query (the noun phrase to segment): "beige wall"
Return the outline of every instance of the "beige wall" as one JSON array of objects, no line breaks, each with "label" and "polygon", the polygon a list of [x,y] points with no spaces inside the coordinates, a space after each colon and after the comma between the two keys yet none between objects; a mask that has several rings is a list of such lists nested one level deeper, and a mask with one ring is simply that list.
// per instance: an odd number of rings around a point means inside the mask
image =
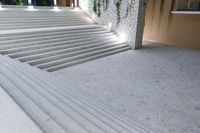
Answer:
[{"label": "beige wall", "polygon": [[182,47],[194,48],[200,50],[200,14],[196,15],[176,14],[172,14],[170,13],[172,2],[172,0],[165,0],[165,4],[164,5],[162,13],[161,11],[160,4],[160,0],[148,0],[146,11],[144,38],[145,39],[152,40],[160,42],[167,44],[174,45]]}]

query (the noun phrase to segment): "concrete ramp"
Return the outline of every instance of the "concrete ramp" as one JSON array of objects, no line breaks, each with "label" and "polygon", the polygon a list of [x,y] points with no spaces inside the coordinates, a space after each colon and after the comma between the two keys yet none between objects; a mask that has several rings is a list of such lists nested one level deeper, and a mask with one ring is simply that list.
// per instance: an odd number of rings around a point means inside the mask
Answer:
[{"label": "concrete ramp", "polygon": [[0,85],[18,104],[30,117],[45,133],[158,133],[157,131],[151,128],[144,124],[128,118],[128,117],[118,112],[117,110],[107,106],[93,98],[90,97],[86,94],[77,89],[68,87],[63,85],[62,81],[60,81],[47,72],[39,69],[12,59],[6,56],[0,56]]}]

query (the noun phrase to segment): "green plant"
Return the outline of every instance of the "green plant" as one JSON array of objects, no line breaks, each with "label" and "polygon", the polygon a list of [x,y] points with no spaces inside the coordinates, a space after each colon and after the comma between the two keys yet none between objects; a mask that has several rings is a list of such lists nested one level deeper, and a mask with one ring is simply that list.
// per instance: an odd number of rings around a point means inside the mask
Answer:
[{"label": "green plant", "polygon": [[117,25],[120,23],[121,19],[121,8],[122,0],[118,0],[116,1],[115,2],[116,9],[117,15]]},{"label": "green plant", "polygon": [[109,4],[109,0],[93,0],[93,11],[96,15],[97,14],[98,17],[102,16],[101,15],[101,7],[103,4],[103,8],[105,12],[108,8]]},{"label": "green plant", "polygon": [[109,5],[109,0],[104,0],[102,1],[103,5],[103,9],[106,11],[108,9]]},{"label": "green plant", "polygon": [[0,3],[7,5],[16,5],[17,4],[15,0],[0,0]]},{"label": "green plant", "polygon": [[99,18],[101,15],[101,1],[99,0],[97,2],[97,14]]},{"label": "green plant", "polygon": [[129,14],[131,14],[132,8],[135,8],[133,7],[135,0],[131,0],[130,4],[127,0],[127,4],[126,13],[124,17],[123,16],[124,19],[128,17]]},{"label": "green plant", "polygon": [[97,13],[97,0],[93,0],[93,11],[96,15]]},{"label": "green plant", "polygon": [[16,0],[16,4],[19,5],[27,5],[28,4],[27,0]]},{"label": "green plant", "polygon": [[[120,22],[122,18],[123,19],[127,18],[130,13],[131,13],[131,8],[132,10],[133,6],[135,0],[131,0],[130,4],[128,0],[127,0],[127,4],[126,13],[124,17],[121,17],[121,5],[123,0],[115,0],[114,3],[116,8],[117,20],[117,26]],[[109,6],[109,0],[93,0],[92,3],[92,8],[94,13],[97,14],[98,17],[102,16],[101,15],[101,8],[102,10],[101,6],[103,6],[103,10],[105,11],[108,10]]]}]

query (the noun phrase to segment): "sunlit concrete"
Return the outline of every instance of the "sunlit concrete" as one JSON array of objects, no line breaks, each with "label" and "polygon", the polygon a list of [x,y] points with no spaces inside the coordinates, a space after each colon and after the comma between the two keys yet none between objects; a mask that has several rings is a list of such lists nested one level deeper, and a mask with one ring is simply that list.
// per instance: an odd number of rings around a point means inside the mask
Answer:
[{"label": "sunlit concrete", "polygon": [[42,132],[33,122],[13,100],[0,86],[0,132],[3,133],[42,133]]},{"label": "sunlit concrete", "polygon": [[133,118],[143,121],[158,129],[162,130],[165,133],[200,133],[200,56],[200,51],[191,50],[189,49],[177,48],[155,44],[150,43],[149,45],[147,42],[143,49],[135,51],[129,51],[90,62],[52,73],[69,84],[79,89],[84,91],[92,96],[102,100],[111,106],[114,106],[121,110],[121,112],[126,114]]}]

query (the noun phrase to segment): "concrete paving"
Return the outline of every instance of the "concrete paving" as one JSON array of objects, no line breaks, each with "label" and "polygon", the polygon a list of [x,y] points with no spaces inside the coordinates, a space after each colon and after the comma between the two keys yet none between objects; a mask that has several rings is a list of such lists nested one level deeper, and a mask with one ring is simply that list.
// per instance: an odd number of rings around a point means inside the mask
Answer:
[{"label": "concrete paving", "polygon": [[36,124],[27,116],[15,102],[0,86],[0,133],[42,133],[42,132]]},{"label": "concrete paving", "polygon": [[99,99],[104,102],[121,110],[121,112],[128,115],[132,118],[145,122],[150,125],[167,133],[200,133],[200,56],[200,51],[191,50],[189,49],[177,48],[150,43],[146,43],[143,49],[134,51],[132,50],[100,59],[75,66],[52,73],[53,74],[72,86],[84,91],[90,95]]}]

